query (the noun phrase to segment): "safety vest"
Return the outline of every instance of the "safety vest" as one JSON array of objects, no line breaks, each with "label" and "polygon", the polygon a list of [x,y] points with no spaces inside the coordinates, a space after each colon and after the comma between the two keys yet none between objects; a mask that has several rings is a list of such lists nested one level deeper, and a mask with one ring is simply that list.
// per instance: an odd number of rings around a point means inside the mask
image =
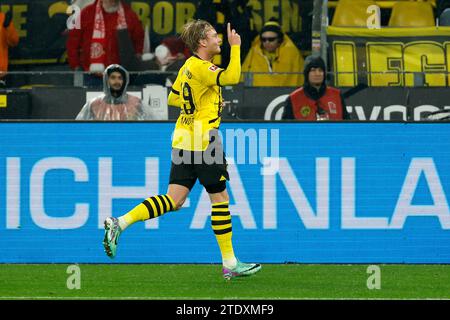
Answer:
[{"label": "safety vest", "polygon": [[317,120],[317,116],[318,106],[326,112],[329,120],[343,120],[343,107],[339,89],[327,87],[324,95],[319,100],[313,100],[306,95],[303,86],[290,94],[294,118],[298,120],[313,121]]}]

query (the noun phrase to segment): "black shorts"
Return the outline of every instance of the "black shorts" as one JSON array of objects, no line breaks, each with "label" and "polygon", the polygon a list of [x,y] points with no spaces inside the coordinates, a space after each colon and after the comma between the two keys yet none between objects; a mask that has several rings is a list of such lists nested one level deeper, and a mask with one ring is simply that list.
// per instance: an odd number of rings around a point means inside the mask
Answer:
[{"label": "black shorts", "polygon": [[169,183],[182,185],[191,190],[198,179],[204,187],[212,186],[229,180],[229,175],[227,169],[227,165],[224,152],[220,150],[210,153],[208,149],[205,151],[188,151],[174,148],[172,151],[172,162]]}]

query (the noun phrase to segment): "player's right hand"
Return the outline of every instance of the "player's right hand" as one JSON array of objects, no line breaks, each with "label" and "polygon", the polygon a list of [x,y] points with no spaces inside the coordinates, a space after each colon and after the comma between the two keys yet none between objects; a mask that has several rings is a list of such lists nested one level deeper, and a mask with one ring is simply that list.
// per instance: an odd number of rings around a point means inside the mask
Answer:
[{"label": "player's right hand", "polygon": [[231,27],[230,23],[227,23],[227,31],[228,41],[230,45],[230,46],[237,45],[241,46],[241,40],[240,35],[234,30],[236,29],[231,29]]}]

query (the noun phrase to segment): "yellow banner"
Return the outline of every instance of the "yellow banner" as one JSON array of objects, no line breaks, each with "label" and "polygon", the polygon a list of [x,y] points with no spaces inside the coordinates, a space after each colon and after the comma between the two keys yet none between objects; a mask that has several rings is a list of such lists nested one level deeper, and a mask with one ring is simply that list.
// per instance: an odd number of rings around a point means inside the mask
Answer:
[{"label": "yellow banner", "polygon": [[379,29],[357,28],[329,27],[328,38],[331,50],[329,52],[336,86],[345,87],[352,87],[361,82],[365,82],[370,86],[423,86],[446,87],[450,85],[450,78],[448,72],[450,68],[450,27],[410,28],[385,28]]},{"label": "yellow banner", "polygon": [[343,27],[329,26],[327,29],[327,34],[330,36],[344,36],[367,37],[419,37],[428,36],[432,37],[439,36],[450,36],[450,26],[410,28],[403,27],[386,27],[378,29],[374,28],[372,29],[364,27]]}]

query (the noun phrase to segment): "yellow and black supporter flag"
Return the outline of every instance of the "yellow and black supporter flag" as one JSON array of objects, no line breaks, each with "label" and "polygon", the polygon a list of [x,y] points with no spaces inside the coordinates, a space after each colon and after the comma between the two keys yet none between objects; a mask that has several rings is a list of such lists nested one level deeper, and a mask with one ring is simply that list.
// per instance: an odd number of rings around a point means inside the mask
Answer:
[{"label": "yellow and black supporter flag", "polygon": [[329,26],[327,31],[329,46],[329,58],[331,69],[334,75],[333,84],[339,87],[353,87],[362,82],[372,86],[383,87],[387,86],[400,87],[405,86],[409,87],[417,85],[419,76],[421,86],[438,87],[447,87],[450,83],[450,76],[448,72],[450,68],[450,27],[397,28],[393,27],[377,29],[342,27]]}]

